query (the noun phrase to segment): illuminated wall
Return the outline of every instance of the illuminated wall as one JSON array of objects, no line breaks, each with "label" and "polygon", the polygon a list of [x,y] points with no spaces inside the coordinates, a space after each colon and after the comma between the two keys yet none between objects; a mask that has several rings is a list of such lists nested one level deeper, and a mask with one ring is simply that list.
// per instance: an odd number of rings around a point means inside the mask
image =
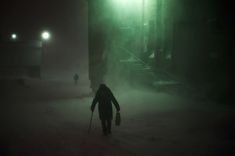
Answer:
[{"label": "illuminated wall", "polygon": [[[94,1],[90,0],[89,3],[89,54],[90,74],[90,78],[96,87],[102,80],[113,85],[116,82],[125,81],[118,78],[119,75],[123,75],[122,78],[129,79],[128,74],[131,75],[128,70],[133,64],[129,63],[128,65],[121,63],[132,59],[136,60],[143,66],[149,66],[153,71],[156,67],[160,68],[165,67],[168,62],[168,65],[171,60],[172,44],[172,18],[168,12],[175,8],[171,0],[100,0]],[[99,75],[104,75],[97,78],[97,71],[99,71]],[[143,76],[146,73],[142,73]]]},{"label": "illuminated wall", "polygon": [[232,21],[232,8],[228,9],[231,5],[221,0],[162,0],[89,0],[89,30],[90,76],[91,82],[95,82],[96,85],[101,82],[105,82],[112,85],[118,85],[118,83],[131,83],[139,78],[147,82],[151,80],[145,67],[148,67],[157,75],[160,70],[164,70],[189,79],[204,79],[216,73],[210,73],[220,67],[221,74],[225,63],[221,63],[224,58],[229,60],[228,54],[218,49],[225,49],[228,53],[232,47],[232,37],[230,32],[234,30],[229,21]]}]

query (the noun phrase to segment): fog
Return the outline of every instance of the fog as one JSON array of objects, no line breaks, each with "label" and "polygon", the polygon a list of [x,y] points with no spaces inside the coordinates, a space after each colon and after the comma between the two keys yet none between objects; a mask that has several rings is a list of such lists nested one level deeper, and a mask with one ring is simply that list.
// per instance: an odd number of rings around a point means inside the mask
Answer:
[{"label": "fog", "polygon": [[[221,0],[198,1],[188,0],[159,0],[155,1],[147,0],[112,1],[97,0],[93,1],[59,2],[52,2],[45,8],[41,5],[27,9],[17,16],[17,11],[10,13],[11,17],[22,19],[19,25],[19,36],[25,33],[25,37],[20,40],[11,41],[7,36],[15,28],[13,19],[8,21],[5,9],[0,9],[5,17],[2,21],[0,41],[1,60],[0,67],[0,156],[13,156],[26,155],[31,156],[52,155],[59,156],[68,155],[101,156],[110,155],[139,156],[146,155],[150,156],[163,155],[206,155],[210,156],[229,155],[234,155],[234,149],[235,113],[232,90],[233,79],[234,25],[234,2],[225,2]],[[97,89],[101,83],[105,83],[110,89],[120,105],[121,109],[121,126],[115,126],[113,118],[112,135],[103,136],[97,106],[93,115],[90,134],[88,131],[91,114],[90,107]],[[46,42],[34,38],[36,34],[40,34],[41,29],[50,31],[52,39]],[[21,10],[23,6],[23,1],[22,5],[15,3],[12,10]],[[39,9],[44,8],[46,13],[40,14]],[[74,77],[75,73],[79,74],[77,82]],[[32,26],[31,30],[23,25]],[[33,18],[38,18],[38,22],[34,22]],[[113,106],[114,116],[116,112]]]}]

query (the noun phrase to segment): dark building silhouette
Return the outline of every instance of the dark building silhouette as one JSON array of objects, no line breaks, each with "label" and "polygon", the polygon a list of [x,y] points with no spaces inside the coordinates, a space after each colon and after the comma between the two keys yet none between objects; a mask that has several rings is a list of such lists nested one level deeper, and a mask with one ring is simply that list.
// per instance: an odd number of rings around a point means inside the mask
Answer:
[{"label": "dark building silhouette", "polygon": [[10,42],[1,42],[0,45],[0,52],[1,50],[0,59],[0,76],[3,77],[23,77],[21,76],[35,77],[39,78],[41,75],[41,67],[42,47],[42,43],[40,42],[28,42],[16,41],[12,41]]}]

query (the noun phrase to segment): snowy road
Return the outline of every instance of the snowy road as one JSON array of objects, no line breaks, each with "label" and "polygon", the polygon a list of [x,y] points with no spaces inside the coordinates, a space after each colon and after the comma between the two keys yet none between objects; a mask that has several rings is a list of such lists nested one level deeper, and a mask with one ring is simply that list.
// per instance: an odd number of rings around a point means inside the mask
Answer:
[{"label": "snowy road", "polygon": [[229,155],[229,152],[234,152],[235,144],[235,137],[234,132],[235,128],[234,107],[202,101],[193,100],[188,97],[181,97],[178,95],[169,94],[162,92],[155,92],[146,90],[130,89],[125,89],[123,93],[119,90],[113,91],[121,106],[122,123],[120,127],[113,126],[113,135],[105,138],[101,134],[101,129],[97,111],[95,112],[91,134],[87,134],[88,124],[91,115],[89,109],[92,99],[89,89],[81,84],[75,86],[70,82],[57,82],[29,82],[26,87],[18,86],[13,89],[9,87],[1,99],[1,143],[0,141],[1,148],[0,155],[25,156],[63,156],[67,155],[72,156],[91,156],[95,155],[100,156],[141,156],[145,155],[152,156],[170,156],[177,155],[184,156],[193,155],[197,156],[202,155]]}]

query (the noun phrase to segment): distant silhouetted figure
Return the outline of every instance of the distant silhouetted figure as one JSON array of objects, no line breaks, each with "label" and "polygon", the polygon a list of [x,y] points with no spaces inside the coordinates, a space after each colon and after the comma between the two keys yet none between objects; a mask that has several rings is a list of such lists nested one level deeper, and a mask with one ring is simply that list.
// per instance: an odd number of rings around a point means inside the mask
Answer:
[{"label": "distant silhouetted figure", "polygon": [[101,84],[98,89],[92,103],[91,107],[91,111],[93,112],[95,108],[95,106],[98,102],[99,119],[100,118],[102,126],[103,132],[104,135],[111,134],[111,124],[113,116],[112,103],[113,103],[116,108],[117,112],[121,111],[120,110],[120,107],[118,103],[110,89],[104,84]]},{"label": "distant silhouetted figure", "polygon": [[79,78],[78,74],[76,72],[74,76],[75,77],[73,77],[75,85],[76,85]]}]

